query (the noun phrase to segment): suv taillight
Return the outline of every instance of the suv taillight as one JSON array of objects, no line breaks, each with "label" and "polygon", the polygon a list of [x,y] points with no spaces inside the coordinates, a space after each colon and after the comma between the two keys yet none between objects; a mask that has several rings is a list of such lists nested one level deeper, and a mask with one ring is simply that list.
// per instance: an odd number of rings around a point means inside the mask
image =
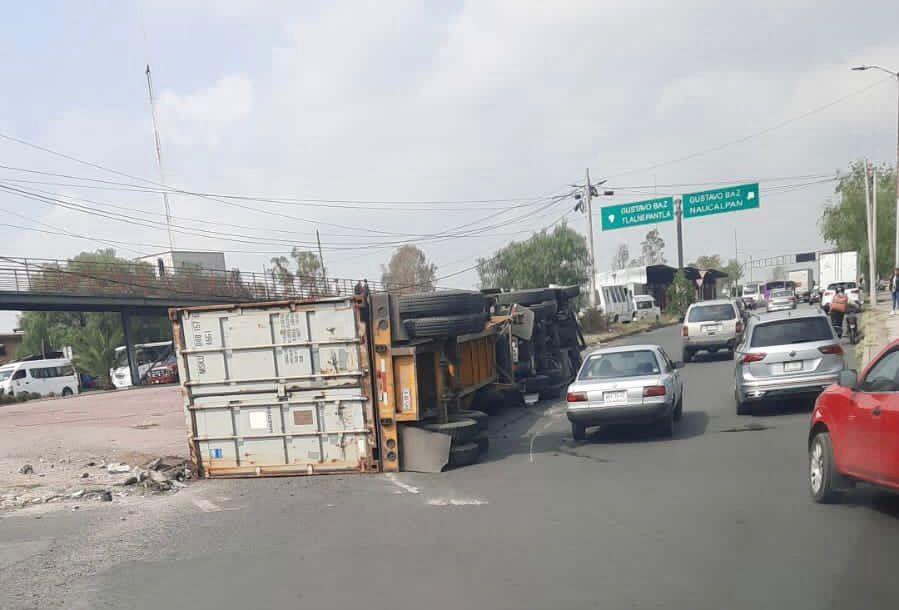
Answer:
[{"label": "suv taillight", "polygon": [[688,337],[689,333],[688,327],[685,324],[682,328],[682,336],[684,337]]},{"label": "suv taillight", "polygon": [[644,387],[643,394],[644,397],[651,397],[664,396],[666,393],[666,389],[664,385],[656,385]]},{"label": "suv taillight", "polygon": [[735,329],[737,333],[741,333],[743,330],[743,322],[738,320],[736,323],[736,327]]},{"label": "suv taillight", "polygon": [[766,357],[766,353],[746,353],[741,360],[741,363],[748,363],[762,361]]},{"label": "suv taillight", "polygon": [[843,348],[839,345],[830,345],[824,346],[818,348],[821,353],[826,354],[843,354]]},{"label": "suv taillight", "polygon": [[586,393],[582,392],[568,392],[567,395],[567,402],[583,402],[587,401]]}]

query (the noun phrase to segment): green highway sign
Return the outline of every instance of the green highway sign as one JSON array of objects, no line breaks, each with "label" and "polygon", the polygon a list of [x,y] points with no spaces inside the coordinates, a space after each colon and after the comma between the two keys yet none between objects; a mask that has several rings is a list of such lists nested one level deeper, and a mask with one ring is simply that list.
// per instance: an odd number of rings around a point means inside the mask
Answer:
[{"label": "green highway sign", "polygon": [[683,218],[690,218],[757,208],[759,207],[759,190],[758,183],[735,186],[682,195]]},{"label": "green highway sign", "polygon": [[665,197],[645,201],[607,206],[601,208],[602,230],[611,230],[646,224],[670,221],[674,219],[673,197]]}]

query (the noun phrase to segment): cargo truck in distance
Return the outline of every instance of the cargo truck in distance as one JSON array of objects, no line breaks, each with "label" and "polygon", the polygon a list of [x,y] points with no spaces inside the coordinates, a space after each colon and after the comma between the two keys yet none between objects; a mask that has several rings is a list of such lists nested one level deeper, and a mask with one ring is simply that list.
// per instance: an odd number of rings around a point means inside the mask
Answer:
[{"label": "cargo truck in distance", "polygon": [[800,302],[809,302],[811,292],[814,286],[813,273],[812,269],[807,268],[805,269],[792,270],[787,273],[787,280],[794,282],[794,288],[796,299]]}]

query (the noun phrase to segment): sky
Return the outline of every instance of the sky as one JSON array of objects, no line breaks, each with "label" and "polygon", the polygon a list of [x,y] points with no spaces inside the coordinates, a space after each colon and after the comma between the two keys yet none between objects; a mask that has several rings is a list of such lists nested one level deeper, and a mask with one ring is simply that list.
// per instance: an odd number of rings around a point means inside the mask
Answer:
[{"label": "sky", "polygon": [[[817,225],[824,206],[834,200],[832,178],[860,157],[895,163],[897,83],[881,72],[850,72],[850,66],[873,62],[899,71],[898,2],[747,1],[741,3],[636,1],[529,3],[506,1],[254,2],[161,0],[152,2],[18,3],[8,6],[0,26],[1,134],[87,162],[83,164],[0,136],[0,256],[65,259],[85,250],[112,247],[128,258],[168,249],[160,185],[217,197],[171,194],[176,249],[225,250],[229,267],[261,272],[273,256],[313,246],[318,228],[330,277],[377,278],[395,246],[415,242],[437,266],[440,286],[477,287],[476,259],[559,221],[585,233],[586,216],[573,211],[572,199],[550,199],[583,182],[586,169],[616,195],[594,201],[597,269],[607,269],[620,243],[636,254],[649,226],[602,232],[597,218],[602,206],[759,180],[760,209],[684,222],[685,259],[709,253],[746,259],[826,248]],[[145,65],[152,65],[165,178],[156,165]],[[676,261],[674,222],[659,224],[668,261]],[[9,187],[56,198],[69,207],[29,199]],[[15,326],[15,315],[0,311],[0,331]]]}]

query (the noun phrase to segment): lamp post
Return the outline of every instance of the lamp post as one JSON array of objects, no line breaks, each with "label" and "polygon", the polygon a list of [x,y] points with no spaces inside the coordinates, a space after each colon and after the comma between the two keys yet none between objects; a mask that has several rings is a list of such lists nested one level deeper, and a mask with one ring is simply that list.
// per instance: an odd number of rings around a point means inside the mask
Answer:
[{"label": "lamp post", "polygon": [[[897,153],[895,173],[896,187],[896,210],[897,214],[895,247],[894,262],[894,267],[899,267],[899,95],[897,95]],[[899,85],[899,72],[875,65],[863,65],[850,68],[855,71],[877,70],[888,74],[897,79],[897,85]]]}]

